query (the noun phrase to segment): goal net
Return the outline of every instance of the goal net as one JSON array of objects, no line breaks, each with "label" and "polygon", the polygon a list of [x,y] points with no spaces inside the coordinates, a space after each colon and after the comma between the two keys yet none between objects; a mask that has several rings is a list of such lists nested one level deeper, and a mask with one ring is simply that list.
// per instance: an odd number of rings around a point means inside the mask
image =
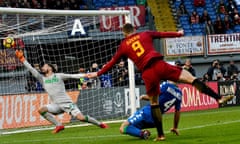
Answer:
[{"label": "goal net", "polygon": [[[42,63],[49,63],[54,64],[57,68],[58,72],[72,74],[97,71],[102,68],[107,61],[111,59],[123,37],[120,29],[129,17],[129,12],[124,10],[118,11],[111,10],[109,11],[70,11],[50,10],[1,8],[1,23],[0,27],[1,41],[8,36],[14,37],[15,41],[15,48],[5,48],[1,44],[0,57],[0,125],[0,129],[6,129],[32,127],[39,126],[49,126],[49,123],[40,116],[37,111],[42,106],[50,102],[48,96],[44,91],[41,85],[24,67],[15,57],[15,49],[23,49],[27,60],[32,66],[38,70]],[[123,120],[133,112],[136,107],[135,102],[132,104],[135,99],[135,92],[134,81],[134,68],[130,61],[124,57],[116,66],[107,73],[96,79],[70,79],[65,82],[66,89],[69,95],[77,104],[84,115],[90,115],[102,121]],[[75,120],[68,115],[64,114],[57,117],[61,122],[66,123]],[[134,95],[132,99],[131,102],[131,95]]]}]

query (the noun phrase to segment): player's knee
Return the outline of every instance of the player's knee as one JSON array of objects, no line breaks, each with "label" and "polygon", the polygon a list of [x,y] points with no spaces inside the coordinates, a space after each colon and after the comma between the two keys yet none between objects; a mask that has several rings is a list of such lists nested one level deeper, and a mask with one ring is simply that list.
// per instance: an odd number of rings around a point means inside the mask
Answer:
[{"label": "player's knee", "polygon": [[125,131],[126,127],[130,124],[126,121],[122,123],[119,130],[121,134],[125,134],[125,133],[126,129]]},{"label": "player's knee", "polygon": [[79,114],[76,115],[76,118],[81,121],[87,121],[86,118],[88,116],[83,116],[83,115],[79,113]]},{"label": "player's knee", "polygon": [[158,100],[158,96],[151,96],[149,100],[150,100],[150,104],[153,105],[158,105],[159,104]]},{"label": "player's knee", "polygon": [[196,79],[196,77],[194,77],[191,73],[186,70],[182,70],[182,72],[179,78],[179,81],[182,82],[190,84],[192,83],[194,79]]},{"label": "player's knee", "polygon": [[37,111],[41,114],[48,111],[49,110],[45,107],[42,107]]},{"label": "player's knee", "polygon": [[120,127],[120,134],[123,134],[123,131]]},{"label": "player's knee", "polygon": [[122,125],[119,130],[122,135],[124,133],[124,129]]}]

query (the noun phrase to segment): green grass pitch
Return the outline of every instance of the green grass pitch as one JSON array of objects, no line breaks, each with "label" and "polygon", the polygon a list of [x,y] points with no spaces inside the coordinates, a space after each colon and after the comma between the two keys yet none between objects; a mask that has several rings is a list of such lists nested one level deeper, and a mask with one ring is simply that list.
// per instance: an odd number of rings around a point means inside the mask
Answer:
[{"label": "green grass pitch", "polygon": [[[166,141],[156,142],[158,143],[167,144],[236,144],[240,143],[239,128],[240,130],[240,109],[239,105],[234,107],[230,107],[210,110],[202,111],[186,112],[182,112],[179,127],[180,136],[176,136],[169,132],[169,130],[173,124],[173,114],[165,114],[163,117],[164,121],[164,129],[166,137]],[[57,134],[51,134],[51,130],[38,131],[14,134],[0,135],[0,143],[3,144],[147,144],[156,143],[152,140],[156,137],[156,129],[150,129],[152,134],[149,140],[144,140],[126,135],[120,135],[119,130],[120,123],[115,123],[113,124],[109,124],[110,128],[106,129],[101,129],[95,126],[87,126],[81,127],[67,128],[63,131]]]}]

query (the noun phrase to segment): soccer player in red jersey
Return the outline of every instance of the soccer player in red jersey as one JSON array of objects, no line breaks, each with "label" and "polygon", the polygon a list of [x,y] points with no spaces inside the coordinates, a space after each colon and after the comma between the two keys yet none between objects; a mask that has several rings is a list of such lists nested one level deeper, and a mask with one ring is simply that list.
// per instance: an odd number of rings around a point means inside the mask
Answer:
[{"label": "soccer player in red jersey", "polygon": [[173,32],[162,32],[148,31],[136,33],[134,28],[131,24],[127,23],[123,26],[122,30],[125,38],[121,43],[117,51],[110,61],[98,72],[90,73],[88,75],[89,78],[93,78],[101,75],[108,71],[114,64],[118,62],[119,59],[123,56],[130,58],[135,64],[142,74],[142,78],[144,81],[146,89],[146,92],[149,97],[150,102],[151,106],[151,111],[155,125],[156,125],[158,135],[155,140],[158,141],[165,140],[165,138],[162,126],[162,116],[161,112],[159,108],[158,97],[160,93],[159,85],[161,80],[170,80],[176,82],[181,82],[191,84],[197,88],[200,91],[214,98],[221,104],[233,98],[233,96],[225,97],[222,98],[204,83],[199,80],[188,72],[180,67],[175,66],[169,64],[163,60],[163,55],[155,50],[153,43],[154,38],[179,37],[183,36],[184,32],[183,31]]}]

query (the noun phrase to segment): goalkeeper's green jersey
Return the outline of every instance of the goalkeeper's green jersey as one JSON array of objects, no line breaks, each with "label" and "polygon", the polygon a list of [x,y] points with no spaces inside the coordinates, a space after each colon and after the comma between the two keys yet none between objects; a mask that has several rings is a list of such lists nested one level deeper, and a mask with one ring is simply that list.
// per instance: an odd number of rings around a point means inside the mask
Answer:
[{"label": "goalkeeper's green jersey", "polygon": [[67,79],[71,78],[78,79],[84,76],[83,74],[71,74],[57,73],[53,73],[51,76],[47,77],[43,75],[40,73],[35,69],[25,60],[23,64],[32,74],[35,78],[39,80],[45,90],[48,94],[52,102],[57,104],[64,103],[72,103],[72,99],[67,95],[65,88],[64,80]]}]

